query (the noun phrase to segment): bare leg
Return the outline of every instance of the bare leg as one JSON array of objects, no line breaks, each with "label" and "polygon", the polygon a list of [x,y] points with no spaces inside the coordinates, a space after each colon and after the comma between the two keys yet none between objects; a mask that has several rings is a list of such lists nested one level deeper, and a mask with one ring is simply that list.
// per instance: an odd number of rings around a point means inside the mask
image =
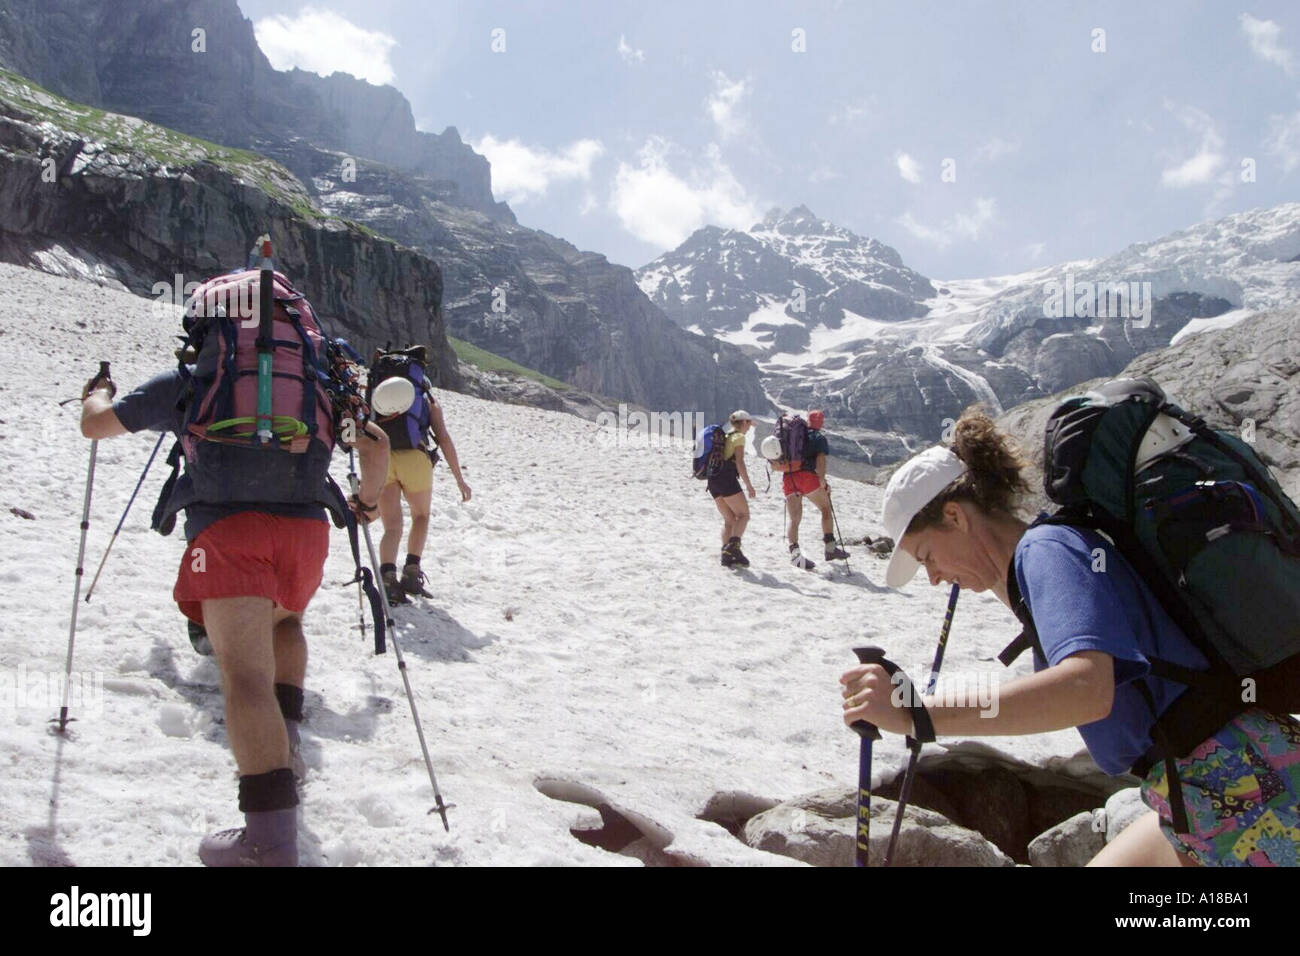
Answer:
[{"label": "bare leg", "polygon": [[723,520],[723,525],[721,539],[725,547],[733,533],[732,529],[734,525],[735,518],[731,509],[727,502],[727,499],[719,497],[714,499],[716,508],[722,516]]},{"label": "bare leg", "polygon": [[402,495],[406,500],[411,516],[411,527],[409,532],[407,549],[408,553],[422,556],[426,542],[431,508],[431,488],[422,492],[408,493],[403,490]]},{"label": "bare leg", "polygon": [[742,538],[751,515],[744,493],[731,496],[725,500],[733,515],[730,537]]},{"label": "bare leg", "polygon": [[790,544],[798,544],[799,530],[802,514],[802,496],[795,494],[785,497],[789,514],[787,538]]},{"label": "bare leg", "polygon": [[302,628],[301,618],[297,615],[277,606],[274,610],[273,640],[275,664],[275,684],[289,684],[300,688],[304,686],[307,661],[307,647]]},{"label": "bare leg", "polygon": [[1161,831],[1157,814],[1153,809],[1127,827],[1089,862],[1087,866],[1194,866],[1198,865],[1187,856],[1175,850]]},{"label": "bare leg", "polygon": [[820,510],[822,534],[824,535],[833,533],[833,523],[830,508],[830,500],[826,488],[819,488],[805,496]]},{"label": "bare leg", "polygon": [[399,484],[395,481],[387,484],[381,492],[379,500],[380,517],[383,525],[383,532],[379,546],[380,560],[382,564],[395,564],[403,528],[403,521],[401,505],[401,492]]},{"label": "bare leg", "polygon": [[262,597],[238,597],[202,601],[204,621],[221,671],[227,730],[232,751],[241,775],[255,775],[290,766],[288,737],[275,695],[276,659],[272,636],[273,624],[273,601]]}]

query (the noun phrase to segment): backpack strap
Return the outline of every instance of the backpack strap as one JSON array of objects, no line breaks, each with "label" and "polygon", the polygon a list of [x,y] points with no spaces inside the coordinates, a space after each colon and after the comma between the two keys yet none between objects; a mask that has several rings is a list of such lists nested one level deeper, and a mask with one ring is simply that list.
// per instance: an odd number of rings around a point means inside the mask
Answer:
[{"label": "backpack strap", "polygon": [[[1174,756],[1177,752],[1166,731],[1167,721],[1170,715],[1168,711],[1163,716],[1158,713],[1152,693],[1146,679],[1133,682],[1154,718],[1151,728],[1153,745],[1133,767],[1132,772],[1141,777],[1145,777],[1156,762],[1164,761],[1166,773],[1166,780],[1174,833],[1185,834],[1190,832],[1181,783]],[[1191,696],[1189,692],[1185,692],[1179,700]]]},{"label": "backpack strap", "polygon": [[[1022,626],[1022,632],[998,654],[998,659],[1005,666],[1009,666],[1026,650],[1033,649],[1040,657],[1045,659],[1034,623],[1027,604],[1019,589],[1015,571],[1014,554],[1008,566],[1006,577],[1007,596],[1013,612]],[[1041,519],[1034,522],[1031,527],[1040,523]]]}]

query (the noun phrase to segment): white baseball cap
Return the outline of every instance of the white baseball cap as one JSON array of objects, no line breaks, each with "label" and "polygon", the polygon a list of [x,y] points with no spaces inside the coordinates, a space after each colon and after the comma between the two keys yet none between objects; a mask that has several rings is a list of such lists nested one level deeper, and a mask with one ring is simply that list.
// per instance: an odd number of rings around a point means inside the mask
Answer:
[{"label": "white baseball cap", "polygon": [[892,588],[898,588],[910,581],[920,566],[919,562],[902,547],[901,539],[915,516],[952,482],[966,472],[966,465],[947,447],[940,445],[926,450],[906,462],[891,476],[885,491],[882,507],[881,522],[887,535],[894,541],[894,549],[886,570],[886,584]]},{"label": "white baseball cap", "polygon": [[742,409],[738,409],[729,415],[729,419],[732,423],[743,421],[753,421],[752,416],[746,411]]}]

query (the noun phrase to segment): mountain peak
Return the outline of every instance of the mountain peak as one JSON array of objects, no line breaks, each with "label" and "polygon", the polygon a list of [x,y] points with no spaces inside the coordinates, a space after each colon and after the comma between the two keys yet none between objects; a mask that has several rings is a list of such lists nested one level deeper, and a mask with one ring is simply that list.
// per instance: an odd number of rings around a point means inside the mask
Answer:
[{"label": "mountain peak", "polygon": [[787,211],[775,206],[769,211],[761,222],[754,225],[751,231],[767,228],[768,229],[783,225],[792,226],[806,226],[822,222],[807,206],[800,204]]}]

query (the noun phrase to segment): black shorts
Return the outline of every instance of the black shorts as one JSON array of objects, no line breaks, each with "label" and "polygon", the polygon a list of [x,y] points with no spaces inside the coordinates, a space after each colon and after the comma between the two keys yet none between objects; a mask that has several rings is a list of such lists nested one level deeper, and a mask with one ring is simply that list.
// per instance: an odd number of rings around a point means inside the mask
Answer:
[{"label": "black shorts", "polygon": [[709,492],[713,498],[728,497],[741,493],[741,487],[737,471],[728,469],[708,479],[707,486]]}]

